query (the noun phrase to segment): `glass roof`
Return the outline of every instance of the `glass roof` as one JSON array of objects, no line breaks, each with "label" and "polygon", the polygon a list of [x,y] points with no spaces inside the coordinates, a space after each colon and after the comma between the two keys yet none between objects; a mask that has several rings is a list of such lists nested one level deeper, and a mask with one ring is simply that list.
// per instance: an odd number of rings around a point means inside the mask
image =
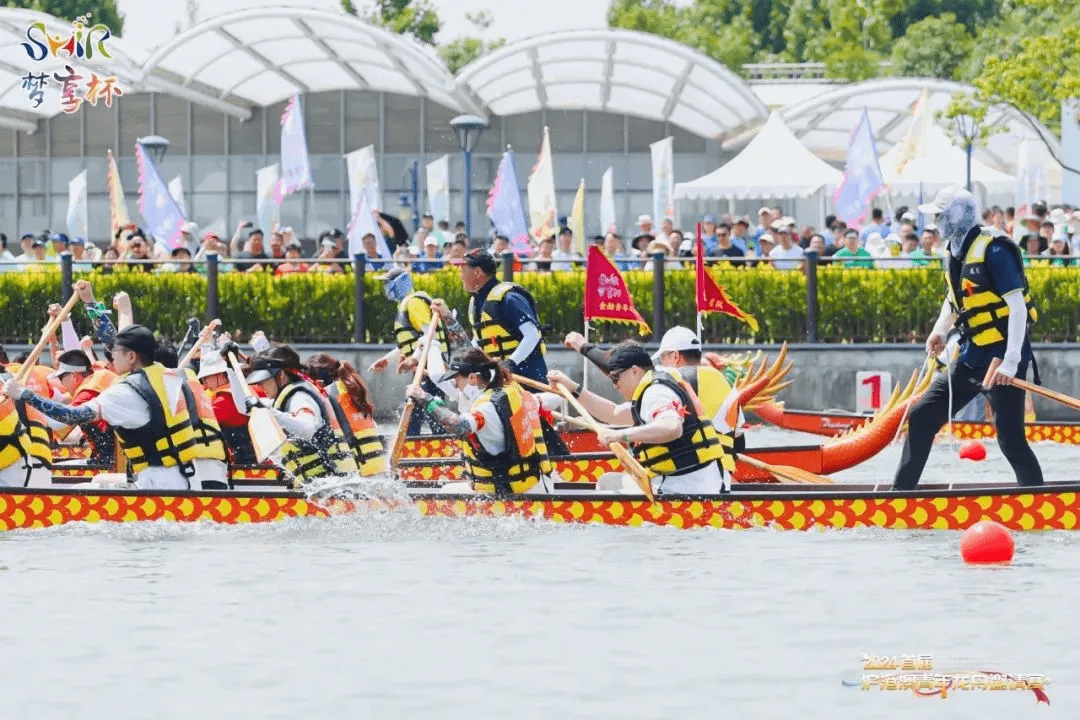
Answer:
[{"label": "glass roof", "polygon": [[[903,135],[911,112],[924,88],[928,89],[928,104],[932,113],[944,111],[955,92],[973,93],[975,88],[960,83],[924,78],[888,78],[841,86],[801,102],[784,107],[780,112],[788,126],[804,144],[818,155],[828,160],[841,161],[846,158],[848,137],[860,118],[863,108],[867,108],[879,155],[888,151]],[[988,119],[997,129],[985,144],[976,147],[974,154],[983,162],[998,169],[1015,175],[1019,141],[1042,136],[1060,158],[1060,143],[1049,130],[1037,120],[1029,118],[1009,106],[995,106],[988,112]]]},{"label": "glass roof", "polygon": [[744,81],[721,64],[684,45],[654,35],[630,31],[609,29],[560,32],[519,41],[478,59],[461,70],[457,77],[459,90],[492,115],[508,115],[547,109],[579,109],[627,114],[659,121],[668,121],[702,137],[720,138],[748,125],[766,121],[769,111]]},{"label": "glass roof", "polygon": [[227,112],[244,118],[251,106],[269,106],[296,93],[346,89],[381,91],[426,97],[451,109],[464,112],[479,112],[455,91],[453,78],[433,51],[412,40],[368,24],[349,14],[297,7],[269,7],[226,13],[194,26],[154,53],[145,64],[147,86],[173,92],[180,87],[196,102],[214,100]]}]

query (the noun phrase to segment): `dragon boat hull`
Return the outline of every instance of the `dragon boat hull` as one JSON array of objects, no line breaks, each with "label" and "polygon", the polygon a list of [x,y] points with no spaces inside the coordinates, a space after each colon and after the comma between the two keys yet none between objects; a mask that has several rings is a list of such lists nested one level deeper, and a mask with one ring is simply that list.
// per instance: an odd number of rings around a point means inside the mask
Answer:
[{"label": "dragon boat hull", "polygon": [[294,491],[180,492],[90,489],[0,489],[0,529],[11,530],[49,527],[70,523],[157,521],[208,522],[231,524],[268,522],[300,517],[327,517],[349,513],[411,511],[426,516],[453,518],[518,516],[560,523],[584,523],[629,526],[653,525],[686,528],[707,527],[737,529],[760,527],[803,530],[814,528],[864,528],[961,530],[981,520],[994,520],[1013,530],[1076,530],[1080,525],[1080,483],[1051,483],[1036,490],[1007,485],[928,485],[911,492],[893,492],[874,486],[743,486],[724,496],[663,498],[654,503],[642,498],[588,492],[503,499],[423,491],[411,494],[407,499],[315,499]]}]

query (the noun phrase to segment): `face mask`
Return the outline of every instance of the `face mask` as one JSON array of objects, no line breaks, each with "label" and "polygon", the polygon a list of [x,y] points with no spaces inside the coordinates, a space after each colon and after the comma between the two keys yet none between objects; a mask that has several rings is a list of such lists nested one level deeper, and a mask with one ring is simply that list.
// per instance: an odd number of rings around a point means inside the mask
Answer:
[{"label": "face mask", "polygon": [[965,191],[960,191],[946,204],[939,215],[937,224],[941,233],[942,241],[948,245],[950,252],[954,257],[959,258],[962,252],[964,239],[972,228],[976,227],[977,221],[976,207],[974,197]]},{"label": "face mask", "polygon": [[482,390],[478,387],[470,383],[465,385],[465,386],[461,391],[462,396],[468,401],[471,406],[480,395]]},{"label": "face mask", "polygon": [[394,302],[400,302],[406,297],[413,292],[413,286],[411,277],[408,273],[404,273],[386,282],[384,289],[385,294],[388,299]]}]

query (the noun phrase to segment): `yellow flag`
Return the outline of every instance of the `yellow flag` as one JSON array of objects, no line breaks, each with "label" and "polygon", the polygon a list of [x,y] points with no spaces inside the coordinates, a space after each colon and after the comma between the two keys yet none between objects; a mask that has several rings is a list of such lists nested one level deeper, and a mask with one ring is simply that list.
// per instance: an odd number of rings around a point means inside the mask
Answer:
[{"label": "yellow flag", "polygon": [[574,235],[576,251],[584,257],[586,245],[584,219],[585,183],[584,179],[581,179],[576,195],[574,199],[571,214],[569,220],[569,226]]},{"label": "yellow flag", "polygon": [[111,150],[108,150],[107,184],[109,195],[109,199],[112,233],[114,237],[118,229],[122,226],[130,224],[130,220],[127,211],[126,202],[117,165]]}]

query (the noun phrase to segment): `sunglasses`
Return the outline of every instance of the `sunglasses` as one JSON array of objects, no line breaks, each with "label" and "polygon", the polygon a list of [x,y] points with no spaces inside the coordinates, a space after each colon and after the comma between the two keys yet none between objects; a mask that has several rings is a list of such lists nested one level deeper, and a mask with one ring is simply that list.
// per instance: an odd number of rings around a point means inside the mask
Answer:
[{"label": "sunglasses", "polygon": [[618,372],[614,372],[609,374],[609,378],[613,386],[617,386],[621,377],[626,371],[620,371]]}]

